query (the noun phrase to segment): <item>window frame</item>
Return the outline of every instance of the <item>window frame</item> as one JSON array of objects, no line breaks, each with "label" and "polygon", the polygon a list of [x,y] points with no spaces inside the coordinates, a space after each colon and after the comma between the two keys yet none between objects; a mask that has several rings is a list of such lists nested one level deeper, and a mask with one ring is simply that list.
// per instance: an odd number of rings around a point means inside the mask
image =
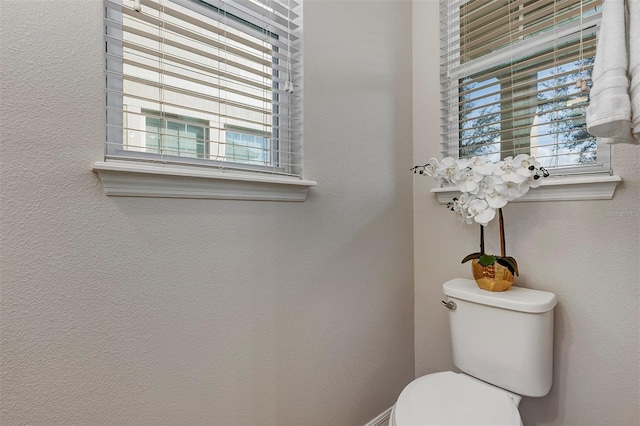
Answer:
[{"label": "window frame", "polygon": [[[447,0],[440,0],[441,22],[441,53],[440,64],[441,102],[441,155],[457,157],[464,147],[460,145],[460,114],[450,112],[454,110],[458,111],[460,106],[458,88],[462,85],[458,80],[475,75],[505,63],[515,62],[527,56],[529,52],[552,49],[576,38],[576,34],[583,31],[583,36],[593,33],[597,35],[600,25],[601,13],[587,16],[569,25],[564,25],[527,39],[519,41],[486,55],[461,63],[460,54],[460,38],[452,40],[450,34],[461,34],[459,8],[470,0],[459,0],[451,2]],[[597,163],[592,165],[575,165],[548,169],[552,176],[564,176],[597,173],[612,175],[610,147],[601,138],[595,138],[597,148]],[[501,102],[513,102],[510,98]]]},{"label": "window frame", "polygon": [[[550,169],[551,176],[543,180],[540,186],[532,189],[523,197],[519,198],[516,202],[559,201],[603,200],[612,199],[617,186],[622,180],[619,176],[613,175],[610,146],[605,144],[603,140],[596,138],[599,160],[596,166],[579,166],[574,168]],[[448,34],[449,16],[451,8],[457,8],[469,0],[440,0],[440,85],[441,89],[440,112],[440,148],[442,158],[460,152],[459,137],[448,138],[446,134],[457,134],[457,132],[448,131],[446,127],[451,126],[459,129],[458,102],[453,115],[447,101],[458,98],[458,82],[451,84],[448,79],[456,79],[460,76],[451,73],[451,67],[443,66],[443,62],[451,61],[451,40]],[[519,43],[522,52],[527,52],[535,44],[537,50],[542,50],[542,46],[551,47],[575,36],[576,32],[591,27],[596,34],[600,28],[601,15],[582,18],[577,31],[575,25],[560,27],[553,31],[547,31],[542,43],[540,39]],[[464,65],[465,75],[471,75],[498,63],[515,60],[513,52],[508,46],[489,55],[470,61]],[[455,187],[442,183],[441,187],[431,189],[439,203],[445,205],[461,194]],[[457,50],[457,66],[461,69],[458,45]],[[454,33],[460,34],[459,19]]]},{"label": "window frame", "polygon": [[[182,198],[199,198],[288,201],[304,201],[310,188],[318,184],[314,181],[303,179],[301,160],[286,171],[277,167],[183,156],[175,156],[145,152],[127,151],[127,158],[120,158],[118,149],[124,150],[123,124],[124,120],[122,76],[118,79],[109,71],[122,67],[122,48],[108,42],[114,38],[122,40],[122,29],[118,30],[118,22],[121,28],[123,19],[121,2],[117,0],[103,0],[105,11],[105,45],[111,48],[105,56],[106,104],[106,140],[118,140],[120,145],[110,146],[105,142],[105,160],[93,162],[92,170],[100,177],[107,195]],[[280,126],[285,126],[298,137],[300,147],[302,142],[301,129],[302,113],[293,118],[300,121],[299,129],[278,114],[279,110],[272,110],[273,144],[277,138],[279,145]],[[170,0],[179,5],[197,3],[211,10],[203,10],[203,15],[220,11],[217,7],[203,0]],[[278,82],[274,80],[271,93],[274,98],[272,109],[280,108],[279,99],[283,94]],[[294,77],[296,92],[295,100],[301,108],[301,93],[302,89],[301,72]],[[300,2],[297,12],[301,24],[302,0],[296,0]],[[275,65],[271,70],[277,78],[278,69]],[[107,19],[115,21],[116,25],[109,27]],[[294,103],[293,93],[286,92]],[[273,43],[274,53],[279,48]],[[276,65],[278,60],[274,55],[273,60]]]}]

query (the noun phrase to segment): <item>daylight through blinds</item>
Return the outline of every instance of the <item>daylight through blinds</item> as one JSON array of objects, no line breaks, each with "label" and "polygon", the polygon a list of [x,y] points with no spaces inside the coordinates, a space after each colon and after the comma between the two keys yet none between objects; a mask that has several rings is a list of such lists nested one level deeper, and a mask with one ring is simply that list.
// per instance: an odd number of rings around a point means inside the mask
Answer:
[{"label": "daylight through blinds", "polygon": [[610,171],[608,152],[587,132],[585,118],[588,105],[597,34],[603,0],[514,0],[506,1],[484,0],[441,1],[441,134],[443,155],[467,157],[479,154],[497,160],[522,153],[534,155],[544,167],[563,172]]},{"label": "daylight through blinds", "polygon": [[131,0],[105,0],[107,99],[107,131],[106,158],[129,159],[244,169],[297,176],[301,174],[301,128],[300,46],[301,26],[300,5],[294,0],[141,0],[139,10]]}]

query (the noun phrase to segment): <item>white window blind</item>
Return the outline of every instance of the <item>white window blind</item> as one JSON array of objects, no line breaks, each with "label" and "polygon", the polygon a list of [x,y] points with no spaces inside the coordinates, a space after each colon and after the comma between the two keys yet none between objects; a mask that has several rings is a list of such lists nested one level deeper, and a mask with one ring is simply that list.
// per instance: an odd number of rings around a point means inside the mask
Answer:
[{"label": "white window blind", "polygon": [[229,168],[301,177],[302,152],[301,67],[301,0],[105,0],[106,77],[106,136],[105,159],[130,160]]},{"label": "white window blind", "polygon": [[553,174],[596,172],[610,173],[609,149],[587,133],[585,121],[591,83],[591,72],[594,61],[596,38],[601,16],[602,0],[441,0],[441,139],[443,155],[456,157],[487,156],[495,161],[522,153],[533,155]]}]

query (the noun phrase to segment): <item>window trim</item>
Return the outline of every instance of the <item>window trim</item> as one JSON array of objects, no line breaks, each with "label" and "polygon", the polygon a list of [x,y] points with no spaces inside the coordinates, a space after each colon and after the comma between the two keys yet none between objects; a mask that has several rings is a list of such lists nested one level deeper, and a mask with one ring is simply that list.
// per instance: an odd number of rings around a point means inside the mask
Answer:
[{"label": "window trim", "polygon": [[121,160],[95,161],[92,166],[92,171],[100,177],[106,196],[171,198],[208,199],[267,201],[305,201],[310,188],[319,185],[315,181],[272,175],[206,167],[181,166],[173,164],[149,163]]},{"label": "window trim", "polygon": [[[609,200],[613,198],[617,185],[623,181],[619,176],[606,174],[588,174],[568,176],[551,176],[542,180],[541,185],[536,188],[532,188],[523,196],[511,202],[518,202],[557,201],[603,200]],[[449,186],[431,189],[440,204],[446,204],[452,201],[454,197],[460,197],[460,191],[455,187]]]}]

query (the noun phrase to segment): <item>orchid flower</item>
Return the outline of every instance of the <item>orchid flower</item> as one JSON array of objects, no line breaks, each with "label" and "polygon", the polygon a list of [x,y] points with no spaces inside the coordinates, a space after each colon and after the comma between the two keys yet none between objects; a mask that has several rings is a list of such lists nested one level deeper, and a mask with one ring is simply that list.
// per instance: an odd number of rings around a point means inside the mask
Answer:
[{"label": "orchid flower", "polygon": [[476,199],[469,203],[468,208],[468,214],[473,217],[474,221],[484,226],[485,226],[494,218],[496,214],[496,210],[490,207],[486,200]]},{"label": "orchid flower", "polygon": [[449,156],[441,160],[433,158],[424,166],[415,166],[413,171],[452,184],[459,189],[462,195],[449,205],[452,211],[456,212],[462,221],[468,223],[476,222],[485,225],[495,217],[496,210],[504,207],[507,203],[525,195],[529,189],[538,187],[541,182],[540,177],[548,177],[548,173],[532,156],[525,154],[520,154],[513,157],[507,157],[500,161],[494,163],[487,158],[478,156],[467,159],[455,159]]}]

